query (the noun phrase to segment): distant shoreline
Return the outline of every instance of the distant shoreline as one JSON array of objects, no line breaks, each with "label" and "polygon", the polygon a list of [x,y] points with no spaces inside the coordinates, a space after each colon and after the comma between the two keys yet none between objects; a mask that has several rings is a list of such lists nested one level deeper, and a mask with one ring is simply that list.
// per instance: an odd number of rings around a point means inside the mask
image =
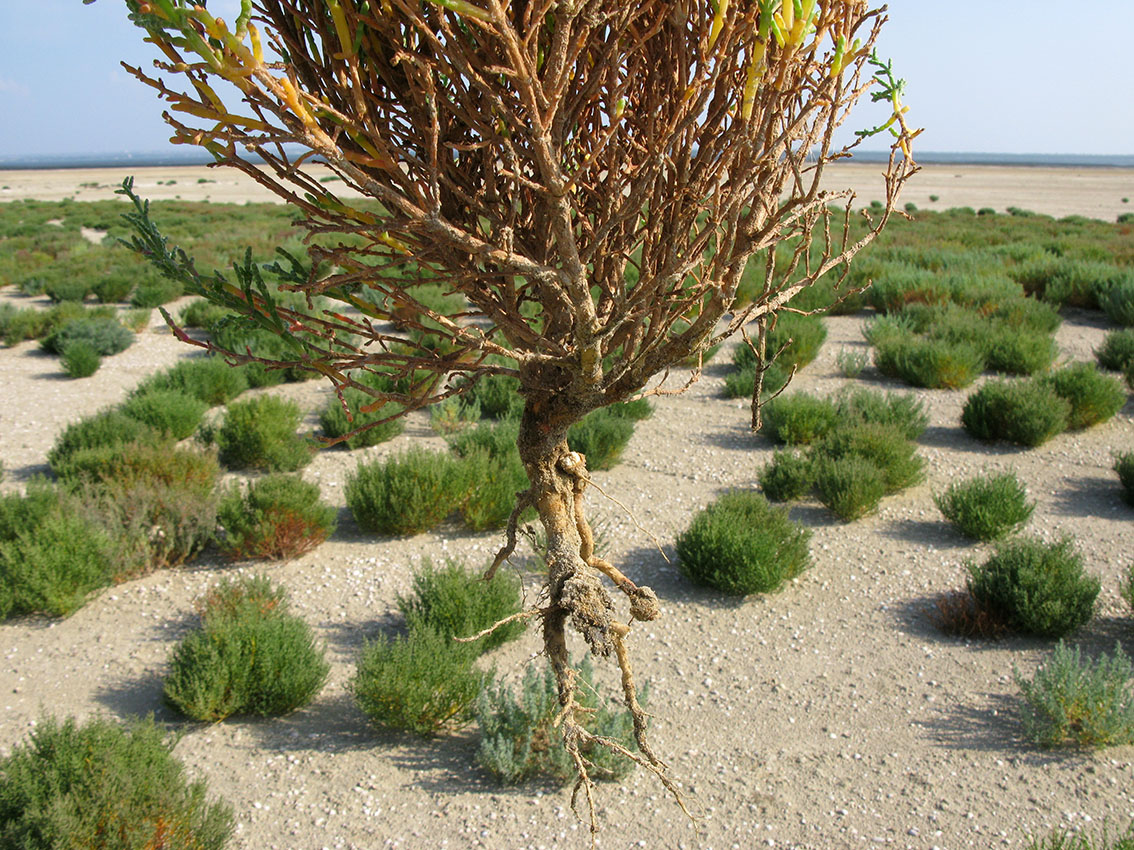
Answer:
[{"label": "distant shoreline", "polygon": [[[156,151],[149,152],[96,155],[65,155],[10,157],[0,157],[0,171],[57,170],[79,169],[173,167],[206,166],[212,163],[212,158],[197,151],[183,152]],[[1063,168],[1134,168],[1134,154],[1123,155],[1063,154],[1028,154],[915,151],[917,161],[922,164],[959,165],[978,165]],[[851,161],[865,164],[886,162],[888,151],[856,151]]]}]

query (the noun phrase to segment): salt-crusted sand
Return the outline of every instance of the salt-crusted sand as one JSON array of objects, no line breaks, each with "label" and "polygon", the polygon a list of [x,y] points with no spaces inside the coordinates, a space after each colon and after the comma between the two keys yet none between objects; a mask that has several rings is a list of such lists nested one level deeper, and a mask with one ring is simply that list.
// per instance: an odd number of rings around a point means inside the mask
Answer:
[{"label": "salt-crusted sand", "polygon": [[[662,598],[664,617],[635,627],[631,643],[640,678],[650,680],[654,743],[693,800],[699,820],[691,825],[643,771],[599,790],[602,848],[1020,847],[1028,832],[1109,824],[1124,827],[1134,814],[1134,747],[1090,753],[1039,751],[1021,738],[1013,664],[1029,675],[1051,644],[1017,638],[991,643],[944,638],[928,624],[924,611],[935,593],[963,584],[963,562],[988,550],[969,544],[940,519],[931,497],[954,480],[987,470],[1015,470],[1038,505],[1027,532],[1049,538],[1070,534],[1103,586],[1097,619],[1075,638],[1091,653],[1131,643],[1131,614],[1117,594],[1118,579],[1131,560],[1134,511],[1120,499],[1111,453],[1134,448],[1134,403],[1107,424],[1028,450],[978,444],[963,434],[957,418],[967,392],[917,391],[932,415],[919,449],[928,461],[927,483],[885,500],[878,514],[847,526],[811,502],[792,509],[813,531],[814,566],[780,593],[739,602],[687,585],[673,564],[673,539],[696,511],[728,487],[751,488],[772,451],[768,440],[748,434],[745,405],[720,398],[724,365],[711,365],[702,381],[681,397],[659,399],[654,417],[640,424],[620,466],[594,477],[662,542],[669,563],[618,507],[593,493],[590,510],[605,517],[611,558]],[[406,593],[417,558],[449,553],[480,564],[499,543],[499,534],[471,534],[455,527],[396,541],[364,535],[351,523],[342,495],[344,479],[360,458],[380,458],[414,443],[443,447],[423,418],[413,418],[401,438],[361,452],[325,451],[304,472],[342,512],[339,532],[325,545],[296,561],[261,568],[292,591],[296,610],[315,626],[334,666],[329,683],[312,705],[285,719],[182,725],[160,700],[161,677],[170,648],[192,626],[191,603],[211,582],[242,567],[210,559],[105,590],[68,620],[23,619],[0,625],[0,754],[6,754],[43,714],[122,717],[152,712],[184,733],[175,752],[237,810],[237,848],[523,848],[587,846],[586,827],[570,813],[568,792],[538,783],[503,789],[473,765],[475,730],[430,741],[372,731],[344,689],[363,639],[394,626],[396,595]],[[33,342],[0,351],[0,442],[8,493],[44,469],[45,454],[64,425],[119,401],[143,376],[189,354],[156,320],[131,349],[112,358],[90,379],[71,381]],[[1057,215],[1076,213],[1112,220],[1134,190],[1133,171],[931,166],[902,198],[922,206],[1024,207]],[[138,169],[139,189],[150,197],[261,199],[225,172],[196,169]],[[115,172],[2,172],[0,197],[108,197],[108,189],[76,189],[81,182],[116,185],[123,173]],[[829,337],[818,359],[797,377],[798,389],[827,393],[846,384],[834,362],[841,349],[865,350],[861,316],[828,319]],[[1057,336],[1064,358],[1087,361],[1107,329],[1097,313],[1069,311]],[[539,648],[534,632],[488,660],[514,681]],[[328,396],[325,386],[311,383],[272,389],[315,411]],[[870,386],[902,390],[868,367],[859,380]],[[839,167],[852,185],[877,165]],[[860,189],[861,200],[881,197],[880,190]]]}]

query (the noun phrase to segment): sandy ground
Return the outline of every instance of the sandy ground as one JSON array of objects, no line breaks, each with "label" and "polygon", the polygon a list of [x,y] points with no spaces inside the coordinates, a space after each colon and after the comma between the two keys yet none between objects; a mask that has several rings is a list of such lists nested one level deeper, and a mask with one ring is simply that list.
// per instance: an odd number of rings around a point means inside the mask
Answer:
[{"label": "sandy ground", "polygon": [[[1134,211],[1133,201],[1122,199],[1134,199],[1134,169],[1038,167],[926,164],[903,191],[902,203],[914,203],[920,208],[942,210],[959,206],[990,207],[1002,213],[1011,205],[1054,216],[1079,215],[1113,221],[1121,213]],[[69,197],[79,200],[110,200],[126,175],[135,177],[135,189],[143,198],[156,199],[208,200],[214,202],[277,201],[277,197],[245,175],[234,170],[199,166],[44,170],[0,170],[0,201],[27,198],[57,200]],[[823,185],[830,190],[851,188],[862,203],[884,199],[881,164],[849,162],[829,165]],[[313,165],[311,172],[318,177],[332,177],[330,170]],[[338,188],[345,197],[353,194],[340,184]]]},{"label": "sandy ground", "polygon": [[[1038,504],[1027,531],[1050,539],[1070,534],[1103,586],[1096,620],[1076,637],[1090,653],[1131,645],[1131,612],[1117,595],[1118,579],[1130,560],[1134,512],[1121,501],[1111,453],[1134,448],[1134,402],[1107,424],[1026,451],[972,442],[958,425],[965,392],[918,391],[932,417],[919,449],[928,461],[927,483],[885,500],[878,514],[846,526],[812,502],[792,509],[813,531],[813,567],[776,595],[736,601],[688,585],[674,564],[673,540],[698,510],[727,488],[752,488],[773,447],[747,432],[745,405],[720,398],[727,352],[686,395],[658,400],[655,416],[639,425],[621,466],[594,477],[662,543],[668,561],[618,507],[594,493],[590,510],[605,518],[610,558],[662,597],[663,618],[636,626],[630,643],[641,679],[650,680],[654,746],[672,765],[700,818],[691,824],[643,771],[599,790],[602,848],[691,848],[1020,847],[1029,832],[1126,824],[1134,815],[1134,747],[1092,753],[1039,751],[1021,738],[1013,666],[1030,675],[1051,644],[1026,638],[974,643],[940,635],[924,615],[935,594],[963,584],[963,563],[988,551],[964,540],[939,517],[931,496],[955,480],[986,470],[1015,470]],[[456,527],[393,541],[360,533],[344,510],[334,539],[300,559],[280,565],[231,565],[211,558],[105,590],[66,621],[28,618],[0,625],[0,754],[7,754],[43,714],[123,717],[151,712],[184,733],[174,752],[237,810],[236,848],[538,848],[587,846],[586,830],[569,809],[569,792],[540,782],[502,789],[474,765],[475,729],[431,741],[374,731],[344,690],[363,640],[396,625],[395,597],[408,591],[411,572],[421,555],[451,554],[481,564],[500,543],[499,534],[471,534]],[[161,678],[171,646],[194,625],[191,604],[209,584],[240,569],[263,570],[291,590],[296,610],[316,628],[334,665],[328,685],[310,706],[285,719],[182,724],[160,701]],[[188,354],[156,321],[131,349],[110,359],[92,378],[72,382],[31,342],[0,351],[0,430],[7,493],[41,470],[46,452],[64,425],[120,400],[143,376]],[[360,459],[381,457],[415,443],[442,446],[421,417],[393,442],[357,452],[324,451],[303,473],[340,507],[344,479]],[[834,364],[841,349],[865,350],[861,316],[828,319],[829,338],[818,359],[798,376],[798,389],[827,393],[847,383]],[[1098,314],[1071,311],[1057,336],[1065,359],[1088,360],[1107,329]],[[513,682],[540,649],[535,632],[487,659]],[[960,179],[972,194],[939,202],[1003,207],[1023,199],[975,191],[969,168]],[[293,397],[314,413],[328,389],[309,383],[268,390]],[[880,388],[898,388],[868,367],[858,381]],[[614,690],[610,669],[599,666],[608,694]],[[526,586],[534,592],[538,577],[524,571]]]}]

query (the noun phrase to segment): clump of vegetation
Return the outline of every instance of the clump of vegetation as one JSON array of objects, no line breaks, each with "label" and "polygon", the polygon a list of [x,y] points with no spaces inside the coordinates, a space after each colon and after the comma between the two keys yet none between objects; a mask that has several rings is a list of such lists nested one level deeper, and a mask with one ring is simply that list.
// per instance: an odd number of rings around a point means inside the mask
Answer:
[{"label": "clump of vegetation", "polygon": [[947,634],[968,638],[999,639],[1010,631],[1009,625],[1000,614],[979,601],[967,590],[955,590],[940,595],[935,601],[935,608],[930,614],[930,619],[936,627]]},{"label": "clump of vegetation", "polygon": [[836,358],[836,364],[839,371],[844,377],[852,379],[859,377],[869,361],[869,356],[866,352],[841,349]]},{"label": "clump of vegetation", "polygon": [[296,476],[273,474],[256,480],[243,489],[238,486],[228,491],[219,504],[217,519],[224,532],[220,545],[223,552],[232,559],[255,558],[277,560],[294,558],[318,546],[335,531],[337,510],[322,501],[319,487]]},{"label": "clump of vegetation", "polygon": [[1134,507],[1134,451],[1117,454],[1113,466],[1123,488],[1126,501]]},{"label": "clump of vegetation", "polygon": [[276,396],[265,395],[245,401],[239,401],[229,404],[225,418],[215,435],[221,463],[232,469],[255,469],[279,472],[295,471],[309,463],[313,456],[313,445],[298,433],[301,411],[296,403]]},{"label": "clump of vegetation", "polygon": [[841,457],[822,456],[816,459],[814,475],[815,485],[820,501],[839,518],[847,522],[853,521],[874,511],[887,490],[883,472],[869,459],[856,455],[848,455]]},{"label": "clump of vegetation", "polygon": [[288,611],[288,599],[284,590],[273,586],[265,576],[223,582],[209,592],[200,605],[201,628],[185,637],[174,649],[170,659],[170,671],[162,688],[166,701],[183,714],[199,721],[216,722],[233,715],[275,716],[289,713],[306,704],[323,688],[329,668],[308,624]]},{"label": "clump of vegetation", "polygon": [[869,461],[881,472],[886,494],[892,494],[921,482],[924,478],[925,460],[916,453],[916,445],[905,438],[899,426],[880,423],[866,422],[833,431],[816,447],[816,455],[835,460],[850,456],[860,457]]},{"label": "clump of vegetation", "polygon": [[774,452],[772,461],[764,467],[759,476],[759,483],[767,498],[774,501],[795,501],[806,496],[814,484],[814,469],[810,457],[792,451]]},{"label": "clump of vegetation", "polygon": [[151,718],[122,727],[101,718],[80,724],[70,717],[62,722],[47,718],[38,722],[27,743],[17,745],[10,756],[0,761],[0,822],[5,846],[36,850],[73,846],[98,850],[138,850],[142,848],[181,848],[197,850],[223,850],[233,832],[233,814],[228,804],[207,802],[204,781],[187,782],[183,765],[172,755],[173,744]]},{"label": "clump of vegetation", "polygon": [[725,494],[696,515],[688,529],[677,537],[676,548],[682,573],[694,583],[710,587],[731,595],[773,592],[810,566],[809,542],[810,532],[788,518],[787,510],[773,507],[758,493],[732,491]]},{"label": "clump of vegetation", "polygon": [[71,378],[82,378],[92,376],[101,367],[101,357],[93,345],[86,341],[79,340],[68,344],[63,350],[61,356],[61,365],[65,373]]},{"label": "clump of vegetation", "polygon": [[834,403],[827,399],[800,392],[787,395],[782,395],[768,402],[763,411],[764,429],[770,438],[778,442],[790,445],[807,445],[825,436],[838,422],[838,412]]},{"label": "clump of vegetation", "polygon": [[208,408],[206,403],[191,395],[179,390],[155,390],[150,392],[131,397],[121,407],[121,412],[154,430],[174,440],[183,440],[195,432]]},{"label": "clump of vegetation", "polygon": [[836,410],[840,422],[856,422],[895,426],[907,440],[916,440],[925,432],[929,419],[924,403],[909,393],[898,393],[884,392],[864,387],[853,387],[839,393],[836,399]]},{"label": "clump of vegetation", "polygon": [[363,712],[380,728],[412,732],[424,737],[464,726],[472,718],[474,701],[489,677],[473,665],[478,650],[429,628],[419,628],[410,631],[406,636],[389,639],[381,635],[364,648],[349,688]]},{"label": "clump of vegetation", "polygon": [[588,470],[606,470],[616,465],[634,432],[634,419],[613,413],[609,408],[601,408],[592,412],[568,429],[567,439],[570,449],[586,455]]},{"label": "clump of vegetation", "polygon": [[1067,538],[1051,545],[1035,539],[1021,538],[1002,543],[992,556],[980,566],[971,562],[966,566],[969,573],[968,590],[977,601],[1008,623],[1015,632],[1045,637],[1061,637],[1077,630],[1090,620],[1100,588],[1100,580],[1085,573],[1081,557]]},{"label": "clump of vegetation", "polygon": [[57,476],[65,479],[69,474],[68,465],[77,452],[89,449],[113,447],[144,439],[157,439],[159,435],[146,425],[116,409],[110,408],[67,426],[54,443],[47,456],[48,463]]},{"label": "clump of vegetation", "polygon": [[1023,525],[1031,516],[1036,503],[1028,501],[1026,491],[1013,472],[994,475],[983,475],[952,485],[944,492],[934,496],[935,503],[943,515],[965,536],[982,541],[990,541],[1000,539]]},{"label": "clump of vegetation", "polygon": [[[1054,830],[1041,838],[1032,837],[1024,850],[1134,850],[1134,823],[1123,832],[1112,835],[1106,827],[1096,836],[1080,831],[1071,832]],[[1134,214],[1126,214],[1133,220]]]},{"label": "clump of vegetation", "polygon": [[1129,327],[1134,325],[1134,275],[1127,274],[1126,279],[1110,287],[1099,296],[1099,304],[1110,319],[1118,324]]},{"label": "clump of vegetation", "polygon": [[1055,372],[1042,380],[1059,396],[1070,404],[1068,427],[1072,429],[1083,429],[1111,418],[1122,408],[1126,400],[1126,394],[1117,378],[1102,374],[1092,363],[1077,363]]},{"label": "clump of vegetation", "polygon": [[195,357],[182,360],[169,369],[154,374],[143,380],[132,392],[132,396],[143,395],[154,390],[178,390],[199,399],[211,406],[224,404],[248,389],[248,381],[243,371],[229,367],[221,357]]},{"label": "clump of vegetation", "polygon": [[959,389],[969,385],[985,370],[986,361],[979,349],[967,343],[912,337],[894,337],[875,344],[875,365],[882,374],[902,381],[913,386],[931,388]]},{"label": "clump of vegetation", "polygon": [[345,488],[346,501],[358,525],[363,529],[381,534],[400,535],[414,534],[433,528],[462,504],[469,490],[467,468],[459,459],[446,454],[415,448],[381,461],[359,464],[354,473],[348,476]]},{"label": "clump of vegetation", "polygon": [[[476,716],[481,735],[476,757],[479,764],[503,784],[517,784],[532,776],[544,775],[565,783],[575,775],[575,767],[570,757],[558,741],[557,717],[561,709],[554,675],[550,669],[537,670],[533,664],[526,669],[518,697],[509,688],[496,684],[483,689],[476,700]],[[586,730],[592,734],[615,742],[633,753],[635,746],[631,718],[624,712],[612,711],[594,684],[590,659],[585,659],[578,667],[583,686],[582,706],[587,713]],[[605,747],[592,742],[580,747],[580,754],[593,765],[595,778],[613,780],[625,776],[634,766],[633,761]]]},{"label": "clump of vegetation", "polygon": [[[359,390],[349,389],[343,391],[343,402],[333,395],[320,414],[320,427],[327,438],[338,438],[364,426],[397,416],[404,409],[396,403],[388,403],[370,412],[360,410],[361,406],[375,402],[374,398]],[[404,419],[394,418],[351,436],[344,441],[348,448],[352,450],[375,445],[393,438],[404,432]],[[343,407],[344,403],[353,411],[349,420]]]},{"label": "clump of vegetation", "polygon": [[1003,380],[990,380],[966,400],[961,419],[964,430],[976,439],[989,442],[1001,440],[1031,447],[1040,445],[1066,429],[1071,416],[1071,405],[1048,385],[1034,380],[1013,381]]},{"label": "clump of vegetation", "polygon": [[1134,743],[1134,692],[1131,688],[1134,666],[1117,643],[1113,656],[1103,653],[1093,660],[1083,660],[1079,647],[1071,648],[1061,640],[1030,680],[1014,669],[1014,676],[1024,698],[1021,715],[1025,733],[1030,740],[1043,747],[1069,745],[1094,748]]},{"label": "clump of vegetation", "polygon": [[[411,632],[423,629],[432,629],[448,639],[468,638],[519,612],[521,608],[521,580],[513,573],[498,570],[491,580],[484,582],[479,574],[469,572],[461,562],[449,560],[444,567],[436,567],[425,557],[412,577],[412,596],[398,597],[397,604]],[[496,629],[471,645],[481,652],[486,652],[521,636],[527,627],[525,622],[515,621]]]},{"label": "clump of vegetation", "polygon": [[1104,338],[1103,345],[1095,352],[1100,368],[1123,373],[1134,360],[1134,328],[1125,328],[1110,330]]},{"label": "clump of vegetation", "polygon": [[66,323],[47,334],[42,341],[42,347],[51,353],[62,354],[68,346],[81,341],[86,343],[101,356],[111,356],[127,349],[134,341],[135,335],[113,318],[79,318]]}]

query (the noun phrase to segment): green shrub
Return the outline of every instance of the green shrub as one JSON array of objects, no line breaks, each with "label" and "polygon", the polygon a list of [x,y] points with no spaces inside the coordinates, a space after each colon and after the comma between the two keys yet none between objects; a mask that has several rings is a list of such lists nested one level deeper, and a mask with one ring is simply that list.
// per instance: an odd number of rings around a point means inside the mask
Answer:
[{"label": "green shrub", "polygon": [[137,721],[124,728],[104,719],[94,719],[80,725],[71,717],[61,724],[48,717],[37,724],[27,743],[15,746],[11,756],[0,761],[0,839],[4,846],[24,850],[56,850],[60,848],[86,848],[90,850],[223,850],[233,831],[232,809],[223,803],[207,803],[204,781],[187,782],[182,764],[172,756],[173,743],[152,720]]},{"label": "green shrub", "polygon": [[15,540],[19,534],[35,527],[50,513],[59,506],[61,492],[44,477],[36,477],[29,482],[24,494],[0,494],[0,542]]},{"label": "green shrub", "polygon": [[1036,503],[1028,501],[1026,491],[1014,474],[1009,472],[997,475],[981,475],[949,487],[945,492],[934,496],[935,503],[944,516],[964,535],[977,540],[990,541],[1003,537],[1022,526],[1032,515]]},{"label": "green shrub", "polygon": [[1125,499],[1130,505],[1134,506],[1134,451],[1119,454],[1115,455],[1114,469],[1118,476],[1124,491]]},{"label": "green shrub", "polygon": [[1050,335],[1021,328],[1002,327],[994,329],[988,345],[986,367],[997,372],[1019,375],[1030,375],[1045,371],[1051,366],[1058,352],[1058,346]]},{"label": "green shrub", "polygon": [[861,423],[831,431],[816,448],[816,454],[833,459],[855,456],[867,459],[882,473],[885,493],[891,494],[921,482],[924,478],[925,459],[916,454],[916,446],[905,438],[899,426],[879,423]]},{"label": "green shrub", "polygon": [[152,429],[175,440],[185,439],[195,432],[207,409],[207,404],[197,398],[179,390],[157,390],[129,398],[121,407],[122,413],[138,421]]},{"label": "green shrub", "polygon": [[515,420],[506,420],[498,423],[482,423],[452,436],[448,441],[451,449],[459,457],[469,457],[481,451],[496,459],[501,459],[513,456],[519,460],[518,447],[519,423]]},{"label": "green shrub", "polygon": [[470,484],[465,463],[449,455],[415,448],[401,454],[370,463],[360,463],[355,472],[348,477],[345,489],[346,500],[357,524],[364,530],[389,535],[413,534],[433,528],[464,503]]},{"label": "green shrub", "polygon": [[978,348],[968,343],[950,343],[944,340],[935,340],[908,337],[885,339],[875,347],[875,366],[885,375],[917,387],[958,389],[970,385],[985,368],[985,358]]},{"label": "green shrub", "polygon": [[443,435],[454,434],[476,423],[481,418],[481,410],[478,402],[466,403],[461,397],[451,397],[430,406],[430,425],[436,433]]},{"label": "green shrub", "polygon": [[70,277],[65,279],[52,280],[45,283],[43,290],[53,303],[68,302],[82,302],[91,291],[91,287],[87,280],[77,277]]},{"label": "green shrub", "polygon": [[101,356],[110,356],[125,350],[134,342],[134,334],[114,319],[106,318],[83,318],[74,320],[52,331],[45,336],[42,342],[43,349],[56,354],[62,354],[68,346],[80,341],[88,344]]},{"label": "green shrub", "polygon": [[223,404],[248,389],[248,381],[242,370],[231,367],[219,356],[185,358],[166,371],[156,373],[141,382],[132,392],[132,396],[143,395],[154,390],[177,390],[199,399],[211,406]]},{"label": "green shrub", "polygon": [[301,411],[296,403],[276,396],[265,395],[252,399],[234,402],[228,406],[224,421],[215,434],[221,463],[232,469],[256,469],[278,472],[294,471],[308,464],[313,456],[313,446],[308,440],[296,433],[300,421]]},{"label": "green shrub", "polygon": [[795,501],[803,498],[810,490],[814,483],[814,471],[812,461],[805,456],[789,451],[782,451],[773,453],[772,462],[764,467],[759,476],[759,483],[765,495],[773,501]]},{"label": "green shrub", "polygon": [[[737,398],[750,399],[753,393],[756,375],[755,367],[751,365],[728,373],[725,377],[724,384],[724,393],[727,398]],[[778,361],[768,367],[765,372],[762,398],[766,399],[784,387],[787,383],[790,372]]]},{"label": "green shrub", "polygon": [[108,448],[139,440],[157,440],[160,435],[147,426],[116,409],[107,409],[87,418],[68,425],[55,441],[47,456],[47,460],[55,474],[62,478],[69,477],[68,465],[75,454],[83,450],[97,448]]},{"label": "green shrub", "polygon": [[894,426],[906,439],[916,440],[925,432],[929,419],[924,403],[912,394],[883,392],[865,387],[853,387],[840,392],[836,398],[836,408],[839,421],[846,423],[868,423]]},{"label": "green shrub", "polygon": [[183,287],[180,281],[175,281],[164,278],[154,280],[142,280],[136,287],[131,298],[133,306],[143,308],[156,308],[181,297],[184,293]]},{"label": "green shrub", "polygon": [[838,422],[838,415],[835,404],[829,400],[801,392],[788,395],[781,395],[767,403],[763,411],[764,428],[768,436],[775,441],[791,445],[806,445],[824,437]]},{"label": "green shrub", "polygon": [[[424,558],[413,576],[411,597],[398,597],[397,604],[411,632],[428,628],[447,638],[468,638],[521,610],[521,580],[513,573],[499,570],[490,582],[483,581],[479,572],[470,573],[461,562],[449,560],[443,568],[434,567],[430,559]],[[523,622],[513,622],[499,628],[469,646],[480,652],[486,652],[521,636],[528,626]]]},{"label": "green shrub", "polygon": [[567,441],[570,449],[586,456],[588,470],[606,470],[616,465],[634,432],[634,420],[610,413],[605,407],[589,413],[580,421],[570,426],[567,435]]},{"label": "green shrub", "polygon": [[1071,406],[1048,385],[1033,379],[1020,381],[990,380],[967,399],[964,405],[961,419],[964,430],[976,439],[989,442],[1001,440],[1026,446],[1038,446],[1066,429],[1071,416]]},{"label": "green shrub", "polygon": [[1128,277],[1124,281],[1112,287],[1099,296],[1100,305],[1106,314],[1112,321],[1127,327],[1134,326],[1134,279]]},{"label": "green shrub", "polygon": [[1070,648],[1061,640],[1030,681],[1014,669],[1014,677],[1022,693],[1023,703],[1021,714],[1025,733],[1030,740],[1043,747],[1053,747],[1068,744],[1084,747],[1102,747],[1134,743],[1134,690],[1130,689],[1134,668],[1118,643],[1112,657],[1104,653],[1092,661],[1082,659],[1079,647]]},{"label": "green shrub", "polygon": [[0,543],[0,585],[6,586],[7,592],[0,600],[0,618],[13,614],[43,613],[55,616],[67,616],[82,606],[91,592],[110,583],[116,566],[114,545],[107,534],[92,522],[67,510],[59,509],[44,515],[36,525],[22,530],[12,539]]},{"label": "green shrub", "polygon": [[757,493],[732,491],[723,495],[695,516],[689,528],[677,537],[676,547],[682,573],[694,583],[711,587],[731,595],[773,592],[810,566],[809,547],[810,532],[789,519],[786,510],[772,507],[764,496]]},{"label": "green shrub", "polygon": [[634,421],[640,421],[650,418],[653,414],[653,406],[647,398],[639,398],[631,401],[616,403],[606,408],[610,415]]},{"label": "green shrub", "polygon": [[1068,427],[1072,429],[1086,428],[1111,418],[1122,408],[1126,401],[1126,393],[1117,378],[1101,373],[1092,363],[1076,363],[1055,372],[1042,381],[1070,405]]},{"label": "green shrub", "polygon": [[1045,637],[1060,637],[1078,629],[1091,619],[1100,586],[1099,580],[1084,573],[1082,560],[1067,538],[1051,545],[1037,540],[1021,538],[1000,545],[992,556],[982,565],[966,564],[969,574],[968,589],[975,599],[1002,617],[1015,631]]},{"label": "green shrub", "polygon": [[1118,329],[1109,331],[1105,337],[1102,345],[1096,354],[1100,368],[1121,372],[1125,371],[1130,364],[1134,362],[1134,328]]},{"label": "green shrub", "polygon": [[[776,362],[782,369],[790,371],[791,367],[803,368],[815,359],[827,335],[826,327],[819,316],[790,313],[777,314],[775,326],[768,329],[766,340],[766,352],[769,357],[784,348]],[[741,372],[756,366],[756,357],[751,347],[743,343],[734,350],[733,363]]]},{"label": "green shrub", "polygon": [[148,328],[152,315],[152,310],[147,308],[137,308],[124,311],[119,317],[120,322],[126,327],[136,334],[143,332]]},{"label": "green shrub", "polygon": [[869,361],[869,356],[866,352],[841,349],[836,358],[836,364],[840,372],[845,378],[858,378]]},{"label": "green shrub", "polygon": [[135,286],[135,279],[132,273],[124,270],[114,269],[101,278],[92,285],[91,290],[100,302],[106,304],[117,303],[126,301]]},{"label": "green shrub", "polygon": [[273,474],[256,480],[243,489],[236,487],[229,490],[221,500],[216,517],[224,532],[220,546],[225,555],[234,559],[255,558],[277,560],[294,558],[318,546],[336,529],[337,509],[321,501],[319,487],[296,476]]},{"label": "green shrub", "polygon": [[[1025,850],[1134,850],[1134,824],[1121,833],[1113,834],[1105,826],[1096,837],[1086,832],[1053,830],[1042,838],[1031,837]],[[1130,220],[1134,220],[1134,214],[1125,214]],[[1120,221],[1124,216],[1119,216]]]},{"label": "green shrub", "polygon": [[179,315],[180,323],[187,328],[195,328],[208,329],[222,319],[236,314],[226,308],[202,299],[194,301],[183,308]]},{"label": "green shrub", "polygon": [[101,367],[101,358],[97,350],[88,342],[80,340],[68,344],[61,353],[61,365],[65,373],[71,378],[82,378],[92,376]]},{"label": "green shrub", "polygon": [[[528,489],[529,481],[517,449],[513,448],[511,452],[501,457],[492,455],[484,451],[473,452],[464,459],[464,478],[470,485],[466,496],[460,507],[461,513],[466,525],[473,531],[481,531],[505,527],[517,501],[517,494]],[[521,521],[534,515],[534,511],[526,509],[521,516]]]},{"label": "green shrub", "polygon": [[466,405],[478,405],[482,415],[493,419],[518,419],[523,409],[524,401],[519,392],[519,379],[505,375],[488,374],[475,381],[461,397]]},{"label": "green shrub", "polygon": [[848,455],[841,457],[818,456],[814,462],[815,484],[820,501],[838,517],[847,522],[860,518],[876,509],[887,488],[883,472],[869,459],[856,455]]},{"label": "green shrub", "polygon": [[[353,421],[349,421],[337,394],[332,396],[320,414],[320,426],[325,437],[338,438],[358,428],[387,418],[401,412],[403,406],[390,402],[369,413],[360,410],[361,406],[377,402],[374,398],[359,390],[349,389],[343,390],[343,398],[351,410]],[[397,418],[369,428],[344,440],[349,449],[353,450],[378,444],[394,438],[404,431],[404,418]]]},{"label": "green shrub", "polygon": [[288,600],[283,591],[272,587],[267,578],[257,577],[222,583],[207,596],[201,611],[201,628],[185,637],[173,650],[163,691],[166,700],[181,713],[198,721],[216,722],[233,715],[276,716],[286,714],[310,702],[323,686],[330,668],[307,623],[288,612]]},{"label": "green shrub", "polygon": [[380,728],[410,731],[422,736],[429,736],[465,725],[472,717],[474,702],[488,677],[473,666],[477,650],[428,628],[420,628],[393,640],[380,636],[364,648],[349,688],[363,712]]},{"label": "green shrub", "polygon": [[1132,609],[1134,609],[1134,563],[1131,563],[1126,569],[1119,590],[1121,596]]},{"label": "green shrub", "polygon": [[[554,675],[549,667],[540,671],[530,664],[525,672],[518,698],[508,688],[494,683],[480,692],[476,702],[476,715],[481,735],[476,757],[478,763],[503,784],[517,784],[534,775],[547,775],[563,783],[575,777],[575,767],[561,742],[561,735],[556,720],[561,709]],[[616,742],[632,752],[635,748],[631,717],[621,708],[611,709],[600,696],[593,682],[593,672],[589,656],[580,665],[580,704],[586,713],[585,727],[593,734]],[[635,766],[632,761],[600,745],[589,743],[579,749],[595,779],[620,779]]]}]

